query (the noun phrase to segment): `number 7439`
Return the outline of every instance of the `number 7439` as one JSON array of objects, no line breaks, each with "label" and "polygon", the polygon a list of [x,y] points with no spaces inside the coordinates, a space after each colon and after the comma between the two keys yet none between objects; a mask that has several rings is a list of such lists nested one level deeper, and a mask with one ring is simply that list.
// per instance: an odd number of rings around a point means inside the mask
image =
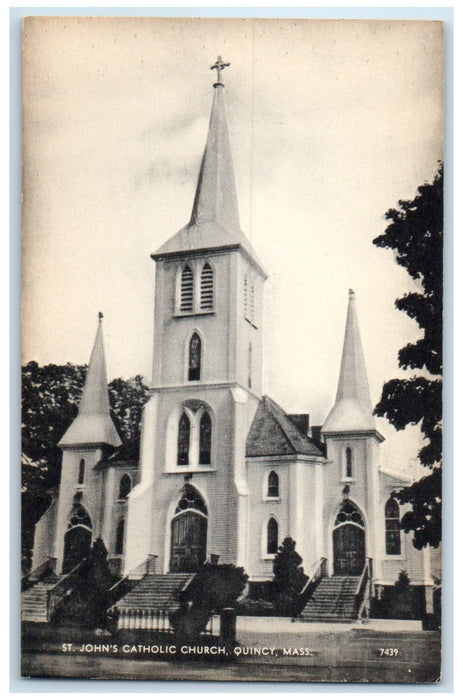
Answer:
[{"label": "number 7439", "polygon": [[380,656],[388,656],[392,657],[394,656],[398,656],[399,652],[398,648],[380,648]]}]

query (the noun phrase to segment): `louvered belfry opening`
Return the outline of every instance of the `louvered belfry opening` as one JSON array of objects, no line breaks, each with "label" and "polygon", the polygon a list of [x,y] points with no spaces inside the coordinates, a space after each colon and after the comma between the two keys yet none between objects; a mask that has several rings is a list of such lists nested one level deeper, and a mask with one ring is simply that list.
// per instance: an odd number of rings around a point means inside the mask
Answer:
[{"label": "louvered belfry opening", "polygon": [[183,312],[193,311],[193,273],[190,267],[187,264],[182,271],[181,281],[180,302],[180,311]]},{"label": "louvered belfry opening", "polygon": [[201,310],[212,310],[213,308],[214,297],[213,282],[213,272],[210,264],[206,262],[202,268],[201,277],[201,283],[200,306]]}]

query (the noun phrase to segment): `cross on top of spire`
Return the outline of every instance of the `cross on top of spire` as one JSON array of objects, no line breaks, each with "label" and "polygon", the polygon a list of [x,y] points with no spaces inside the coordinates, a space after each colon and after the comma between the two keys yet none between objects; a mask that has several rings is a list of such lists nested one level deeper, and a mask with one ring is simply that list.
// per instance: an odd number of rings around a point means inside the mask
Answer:
[{"label": "cross on top of spire", "polygon": [[218,85],[223,85],[222,81],[221,80],[221,71],[225,68],[230,66],[230,63],[224,63],[222,60],[221,56],[218,56],[216,63],[212,66],[210,68],[212,71],[213,69],[217,70],[217,81],[218,82],[214,83],[214,87]]}]

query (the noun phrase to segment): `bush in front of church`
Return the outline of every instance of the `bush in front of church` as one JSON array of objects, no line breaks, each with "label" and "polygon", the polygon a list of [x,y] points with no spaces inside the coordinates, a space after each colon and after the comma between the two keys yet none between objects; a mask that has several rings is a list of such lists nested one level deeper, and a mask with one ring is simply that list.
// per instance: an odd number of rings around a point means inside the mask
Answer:
[{"label": "bush in front of church", "polygon": [[276,614],[286,616],[294,616],[298,614],[303,603],[300,594],[308,578],[305,574],[302,565],[302,557],[296,552],[296,542],[290,537],[286,537],[283,542],[279,547],[273,563],[273,570],[274,578],[272,584],[274,599],[275,610]]},{"label": "bush in front of church", "polygon": [[238,599],[245,589],[248,577],[243,568],[228,564],[221,565],[217,564],[206,563],[201,566],[188,588],[182,595],[179,608],[169,615],[169,619],[172,627],[177,634],[184,637],[193,637],[200,633],[204,630],[211,615],[220,613],[224,608],[234,607]]}]

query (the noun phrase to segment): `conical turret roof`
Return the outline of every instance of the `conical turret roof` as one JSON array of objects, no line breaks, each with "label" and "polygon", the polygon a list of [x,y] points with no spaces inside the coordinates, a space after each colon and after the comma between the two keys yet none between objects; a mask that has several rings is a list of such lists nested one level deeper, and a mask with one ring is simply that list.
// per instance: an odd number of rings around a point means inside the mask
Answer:
[{"label": "conical turret roof", "polygon": [[340,372],[335,403],[328,416],[322,428],[323,433],[375,430],[370,394],[361,341],[356,308],[355,293],[350,289]]},{"label": "conical turret roof", "polygon": [[214,85],[214,94],[211,114],[205,148],[200,168],[190,222],[162,245],[151,257],[156,260],[184,252],[201,251],[228,248],[241,248],[250,256],[262,272],[266,276],[256,254],[240,227],[239,213],[231,145],[230,141],[223,83],[218,81]]},{"label": "conical turret roof", "polygon": [[102,327],[102,314],[100,313],[95,341],[92,351],[77,416],[60,441],[59,447],[87,444],[106,444],[116,447],[122,444],[111,417],[110,412],[107,376]]}]

